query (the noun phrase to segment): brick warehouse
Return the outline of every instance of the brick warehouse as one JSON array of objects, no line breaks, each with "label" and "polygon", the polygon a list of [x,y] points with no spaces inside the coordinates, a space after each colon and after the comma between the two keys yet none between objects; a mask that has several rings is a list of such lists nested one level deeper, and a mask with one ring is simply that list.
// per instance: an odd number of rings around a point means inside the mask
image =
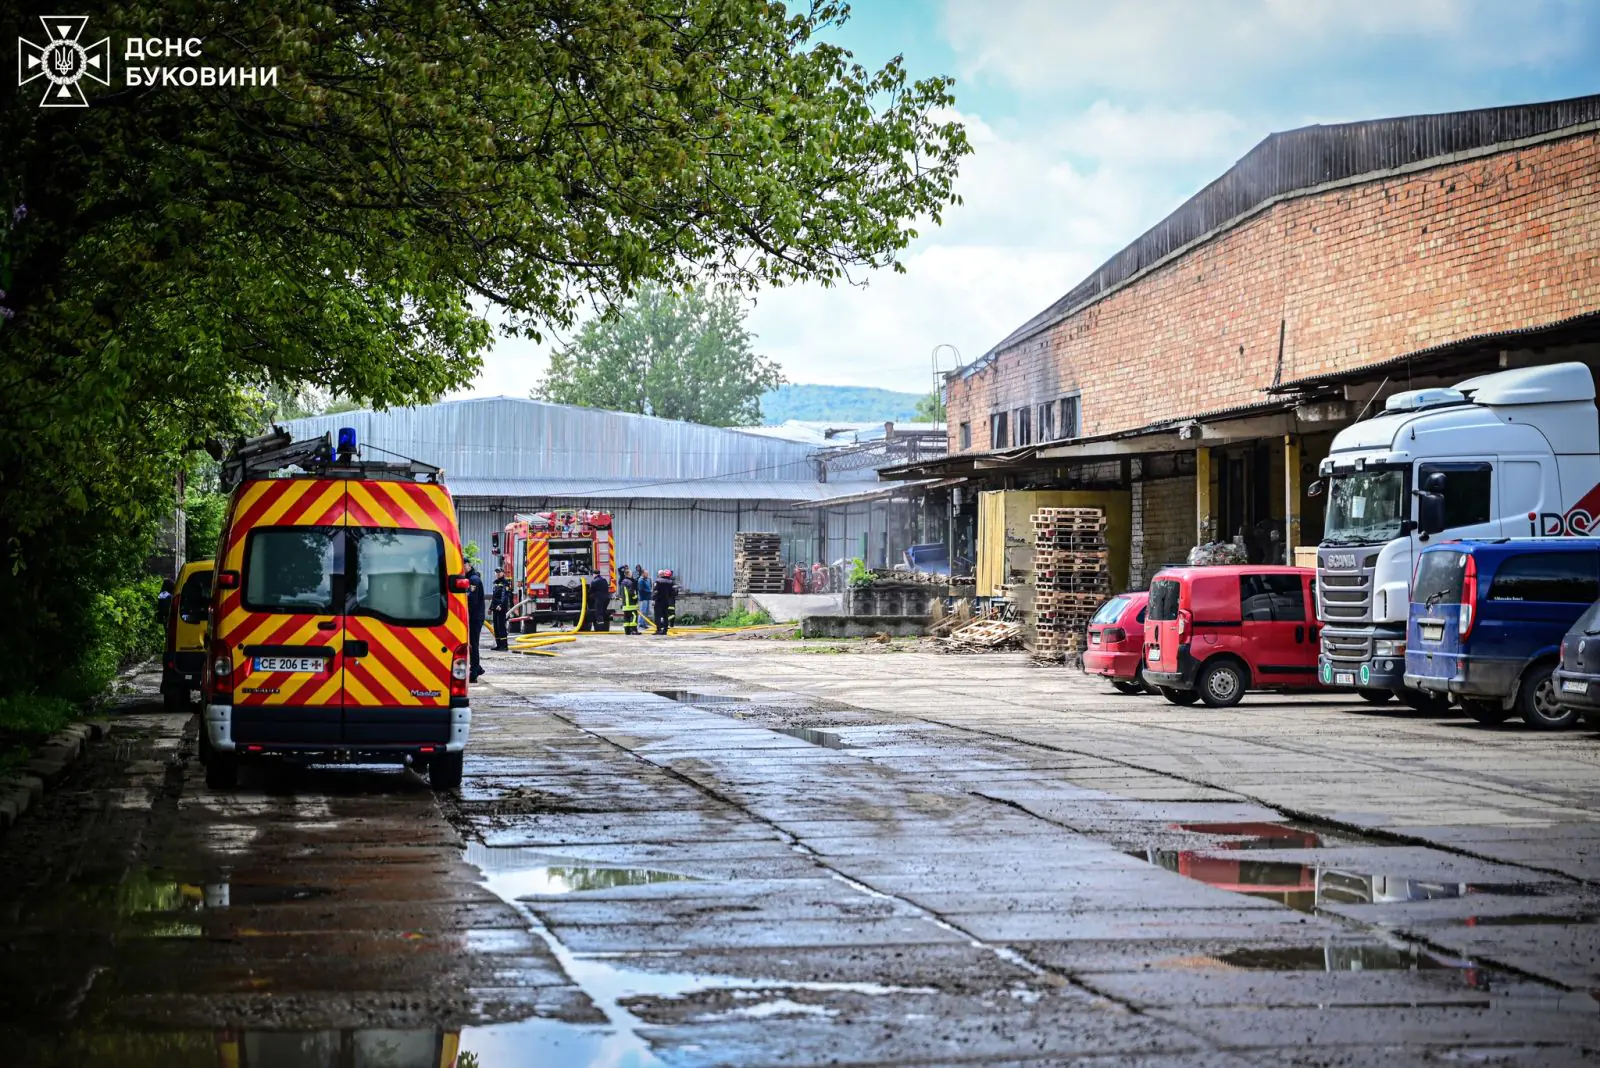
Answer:
[{"label": "brick warehouse", "polygon": [[[1063,297],[946,381],[951,456],[944,461],[885,470],[884,478],[967,477],[962,512],[977,491],[1031,488],[1126,488],[1133,514],[1128,584],[1136,588],[1199,541],[1243,536],[1255,558],[1289,559],[1289,549],[1318,541],[1322,506],[1302,492],[1335,432],[1398,390],[1454,381],[1489,369],[1574,359],[1600,366],[1600,95],[1559,102],[1307,128],[1271,135],[1226,172]],[[958,511],[954,539],[973,527]]]}]

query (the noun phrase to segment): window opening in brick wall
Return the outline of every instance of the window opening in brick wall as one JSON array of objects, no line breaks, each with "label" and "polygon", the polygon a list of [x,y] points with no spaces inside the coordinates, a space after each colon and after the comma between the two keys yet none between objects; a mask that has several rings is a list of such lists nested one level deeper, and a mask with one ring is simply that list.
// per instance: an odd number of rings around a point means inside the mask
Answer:
[{"label": "window opening in brick wall", "polygon": [[1080,403],[1080,395],[1076,394],[1062,398],[1060,402],[1060,410],[1059,433],[1061,438],[1075,438],[1081,436]]},{"label": "window opening in brick wall", "polygon": [[1015,410],[1015,445],[1020,446],[1029,445],[1033,441],[1031,431],[1031,408],[1023,407]]},{"label": "window opening in brick wall", "polygon": [[1051,404],[1043,404],[1038,407],[1038,440],[1042,442],[1054,441],[1056,437],[1055,428],[1055,406]]},{"label": "window opening in brick wall", "polygon": [[959,425],[959,448],[964,451],[971,449],[971,426],[970,422],[961,422]]},{"label": "window opening in brick wall", "polygon": [[991,415],[990,442],[990,449],[1002,449],[1008,447],[1008,415],[1004,412],[996,412]]}]

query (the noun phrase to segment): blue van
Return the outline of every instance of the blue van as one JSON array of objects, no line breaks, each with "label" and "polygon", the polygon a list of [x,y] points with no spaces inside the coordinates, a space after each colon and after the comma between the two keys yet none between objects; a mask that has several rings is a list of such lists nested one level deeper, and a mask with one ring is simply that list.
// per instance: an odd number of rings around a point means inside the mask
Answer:
[{"label": "blue van", "polygon": [[1579,713],[1561,704],[1552,679],[1561,640],[1573,623],[1600,597],[1600,540],[1589,538],[1532,538],[1447,542],[1429,546],[1419,554],[1408,621],[1405,686],[1455,697],[1467,713],[1484,724],[1498,724],[1516,713],[1535,729],[1559,729],[1577,724]]}]

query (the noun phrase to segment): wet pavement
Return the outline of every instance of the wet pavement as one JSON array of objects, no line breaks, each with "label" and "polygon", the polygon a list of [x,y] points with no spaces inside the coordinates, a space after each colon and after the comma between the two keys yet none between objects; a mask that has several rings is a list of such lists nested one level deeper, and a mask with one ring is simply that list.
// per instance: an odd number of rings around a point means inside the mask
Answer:
[{"label": "wet pavement", "polygon": [[808,644],[749,640],[638,641],[595,635],[552,659],[489,655],[461,795],[439,800],[409,772],[343,767],[249,773],[235,792],[208,791],[194,759],[192,720],[134,703],[57,793],[0,841],[8,877],[0,894],[0,1035],[15,1064],[409,1066],[938,1064],[1229,1065],[1592,1065],[1600,1052],[1600,737],[1485,729],[1326,699],[1251,697],[1236,710],[1182,709],[1006,655],[958,657],[883,650],[821,656]]}]

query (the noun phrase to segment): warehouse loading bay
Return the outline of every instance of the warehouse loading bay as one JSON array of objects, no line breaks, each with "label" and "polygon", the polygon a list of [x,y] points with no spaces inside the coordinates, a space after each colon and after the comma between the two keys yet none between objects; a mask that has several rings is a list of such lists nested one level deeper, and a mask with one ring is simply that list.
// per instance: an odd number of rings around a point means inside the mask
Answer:
[{"label": "warehouse loading bay", "polygon": [[748,633],[723,637],[587,635],[544,658],[489,652],[460,796],[437,796],[411,772],[359,767],[251,770],[236,791],[209,791],[195,757],[194,717],[161,709],[153,676],[134,675],[100,742],[0,845],[11,878],[0,919],[7,1056],[25,1065],[799,1065],[1593,1065],[1600,1046],[1600,754],[1593,731],[1539,732],[1328,695],[1253,694],[1224,711],[1122,694],[1072,668],[1031,666],[1025,652],[951,655],[931,640],[813,641]]}]

